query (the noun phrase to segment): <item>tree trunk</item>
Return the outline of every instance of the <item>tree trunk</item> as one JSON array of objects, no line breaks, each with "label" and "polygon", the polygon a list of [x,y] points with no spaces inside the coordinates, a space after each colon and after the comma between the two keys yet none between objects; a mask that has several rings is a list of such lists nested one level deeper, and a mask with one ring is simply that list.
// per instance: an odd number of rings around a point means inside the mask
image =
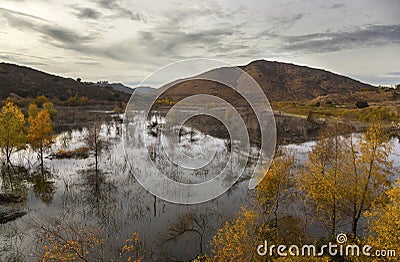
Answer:
[{"label": "tree trunk", "polygon": [[44,172],[44,167],[43,152],[43,145],[44,144],[40,143],[40,153],[41,169],[41,174],[43,182],[45,181]]},{"label": "tree trunk", "polygon": [[356,218],[354,218],[352,222],[352,232],[353,236],[352,237],[356,238],[357,234],[357,229],[358,219]]},{"label": "tree trunk", "polygon": [[332,227],[331,238],[332,240],[335,239],[336,231],[336,198],[334,197],[333,209],[332,216]]},{"label": "tree trunk", "polygon": [[11,159],[10,161],[11,150],[8,145],[7,143],[6,152],[6,162],[7,174],[9,178],[11,191],[13,192],[14,191],[12,179],[11,170],[10,171]]},{"label": "tree trunk", "polygon": [[95,154],[95,170],[96,178],[97,180],[98,172],[98,149],[97,132],[97,123],[95,122],[94,138]]},{"label": "tree trunk", "polygon": [[157,197],[155,195],[154,197],[154,216],[155,218],[157,214],[156,205],[157,201]]},{"label": "tree trunk", "polygon": [[274,213],[274,225],[276,233],[275,236],[277,241],[279,235],[278,232],[278,218],[277,211],[279,207],[279,197],[278,195],[275,206],[273,213]]}]

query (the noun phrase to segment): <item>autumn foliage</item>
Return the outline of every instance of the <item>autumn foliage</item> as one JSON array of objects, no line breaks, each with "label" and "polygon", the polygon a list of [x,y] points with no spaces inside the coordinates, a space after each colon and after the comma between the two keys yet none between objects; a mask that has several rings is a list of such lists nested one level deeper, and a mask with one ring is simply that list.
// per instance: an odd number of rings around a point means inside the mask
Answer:
[{"label": "autumn foliage", "polygon": [[46,109],[42,109],[41,111],[37,112],[33,107],[29,106],[29,112],[30,114],[28,120],[29,124],[28,133],[28,138],[32,147],[38,151],[39,155],[40,162],[41,172],[42,177],[44,178],[44,152],[47,147],[52,143],[52,136],[53,128],[51,119],[50,114]]},{"label": "autumn foliage", "polygon": [[394,187],[388,190],[385,194],[389,199],[384,203],[374,205],[371,211],[367,212],[366,215],[370,221],[370,234],[367,240],[369,244],[376,248],[387,249],[393,249],[398,251],[396,252],[400,252],[400,178]]},{"label": "autumn foliage", "polygon": [[[381,121],[376,120],[370,124],[365,133],[343,135],[343,127],[336,123],[323,130],[308,156],[304,164],[296,166],[293,158],[286,152],[278,152],[263,180],[255,190],[255,201],[250,207],[244,207],[234,221],[223,224],[211,242],[211,256],[206,259],[212,261],[254,261],[266,259],[256,254],[257,243],[265,239],[272,245],[278,244],[314,244],[318,245],[305,229],[312,223],[326,229],[326,235],[317,240],[323,243],[334,241],[338,233],[346,233],[349,238],[349,243],[362,243],[370,245],[375,249],[397,250],[397,257],[400,250],[400,180],[393,186],[393,177],[400,172],[389,157],[393,147]],[[271,257],[267,259],[288,261],[331,261],[332,257],[326,256],[319,257]],[[365,261],[365,257],[349,258],[349,261]],[[363,232],[368,235],[361,235],[358,231],[362,226]],[[371,261],[380,261],[381,258],[372,258]],[[296,215],[304,213],[304,217]]]},{"label": "autumn foliage", "polygon": [[211,243],[214,249],[212,251],[211,256],[206,259],[208,261],[256,261],[257,257],[255,248],[259,243],[258,239],[259,229],[258,221],[259,217],[258,214],[253,211],[243,208],[236,219],[231,222],[226,222],[224,226],[220,229],[218,231],[217,235],[213,237]]},{"label": "autumn foliage", "polygon": [[138,233],[134,232],[126,239],[124,245],[118,248],[118,253],[112,250],[108,250],[106,246],[110,245],[110,239],[103,237],[101,231],[98,229],[87,227],[83,227],[73,224],[69,224],[58,221],[50,227],[43,225],[36,226],[35,237],[37,241],[37,248],[36,259],[42,261],[129,261],[141,261],[143,251],[141,241]]},{"label": "autumn foliage", "polygon": [[25,143],[25,119],[23,114],[21,110],[14,104],[10,101],[7,101],[5,106],[3,106],[0,115],[0,146],[6,158],[7,165],[11,164],[10,159],[11,155],[17,148]]}]

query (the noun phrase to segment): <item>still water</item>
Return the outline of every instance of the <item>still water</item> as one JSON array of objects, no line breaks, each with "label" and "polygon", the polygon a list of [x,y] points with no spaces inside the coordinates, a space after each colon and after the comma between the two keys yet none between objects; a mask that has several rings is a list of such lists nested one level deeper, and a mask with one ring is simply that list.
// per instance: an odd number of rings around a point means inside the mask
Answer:
[{"label": "still water", "polygon": [[[101,125],[100,136],[103,146],[101,151],[97,176],[94,175],[94,159],[92,155],[84,159],[57,159],[51,156],[60,150],[71,150],[85,146],[87,138],[90,134],[86,128],[59,134],[47,154],[45,165],[53,176],[54,189],[46,192],[37,192],[31,183],[22,182],[28,190],[27,201],[21,204],[7,206],[10,208],[26,210],[27,214],[21,218],[0,226],[0,260],[12,251],[21,254],[26,261],[34,260],[34,249],[36,244],[33,235],[36,225],[42,223],[51,223],[55,220],[61,220],[71,224],[97,228],[110,240],[110,249],[123,245],[125,240],[133,231],[138,232],[144,246],[146,260],[162,260],[185,261],[195,258],[199,253],[209,251],[209,243],[212,237],[226,220],[235,216],[243,205],[251,205],[253,193],[248,187],[251,168],[245,170],[244,174],[233,187],[222,195],[208,202],[192,205],[173,204],[155,197],[149,193],[136,181],[134,172],[147,169],[145,162],[135,162],[133,168],[129,165],[124,153],[124,143],[122,139],[122,125],[119,121]],[[227,166],[234,165],[235,157],[230,159],[225,156],[230,153],[240,155],[240,149],[228,148],[228,141],[204,135],[196,130],[192,130],[182,137],[181,143],[193,153],[204,147],[214,150],[217,162]],[[38,164],[37,154],[29,148],[15,153],[12,161],[28,168],[35,168]],[[295,153],[297,164],[301,164],[305,159],[314,142],[284,146]],[[189,177],[190,182],[195,183],[205,181],[212,172],[202,172]],[[399,139],[394,139],[395,147],[391,158],[399,167],[400,147]],[[176,225],[184,221],[190,221],[188,229],[177,233]],[[172,170],[173,179],[182,180],[187,179],[188,175],[178,174]],[[146,133],[137,133],[148,137],[148,141],[157,145],[157,138]],[[138,145],[136,154],[145,154],[150,152],[141,151]],[[156,155],[158,165],[164,160]],[[211,167],[217,170],[221,167],[217,164]],[[195,141],[202,141],[201,145]],[[4,188],[0,186],[0,193]]]}]

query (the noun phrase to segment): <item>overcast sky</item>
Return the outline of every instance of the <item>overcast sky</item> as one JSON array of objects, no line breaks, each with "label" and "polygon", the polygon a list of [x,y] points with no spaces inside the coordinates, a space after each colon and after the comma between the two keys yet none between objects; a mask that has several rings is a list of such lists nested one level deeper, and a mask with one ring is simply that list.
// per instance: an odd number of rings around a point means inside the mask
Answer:
[{"label": "overcast sky", "polygon": [[358,79],[373,84],[400,84],[400,0],[320,1],[297,1],[225,0],[177,1],[145,0],[0,0],[0,61],[21,64],[59,75],[75,78],[79,77],[86,81],[107,80],[121,82],[134,86],[150,73],[169,63],[188,58],[214,58],[234,64],[242,65],[256,59],[262,59],[287,62],[321,68]]}]

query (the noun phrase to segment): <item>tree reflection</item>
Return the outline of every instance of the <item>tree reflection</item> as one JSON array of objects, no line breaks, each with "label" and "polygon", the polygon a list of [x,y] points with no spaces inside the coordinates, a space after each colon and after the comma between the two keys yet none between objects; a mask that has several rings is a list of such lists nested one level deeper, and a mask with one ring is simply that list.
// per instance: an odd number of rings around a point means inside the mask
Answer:
[{"label": "tree reflection", "polygon": [[[168,246],[172,244],[183,243],[182,241],[186,242],[195,240],[197,244],[189,256],[193,256],[189,259],[191,260],[205,253],[204,252],[205,247],[209,240],[209,236],[214,230],[213,225],[218,224],[216,221],[221,218],[215,210],[213,212],[209,209],[201,211],[196,209],[178,215],[176,221],[168,225],[168,228],[160,234],[160,250],[162,250],[158,256],[167,257],[174,256],[166,251]],[[181,258],[174,258],[179,260]]]},{"label": "tree reflection", "polygon": [[[29,177],[29,173],[27,169],[23,167],[17,166],[10,166],[12,167],[10,170],[8,166],[2,165],[0,169],[2,176],[0,179],[0,191],[6,194],[11,195],[17,198],[23,198],[25,199],[28,192],[27,186],[24,181]],[[10,173],[12,175],[6,175]]]},{"label": "tree reflection", "polygon": [[100,220],[105,221],[109,220],[111,214],[110,213],[112,209],[115,209],[114,205],[117,201],[117,195],[118,191],[116,186],[112,181],[107,179],[105,173],[101,171],[93,169],[81,171],[82,181],[80,195],[81,193],[81,198],[89,207],[89,213],[92,213],[97,216]]},{"label": "tree reflection", "polygon": [[41,199],[44,203],[48,205],[52,203],[56,190],[56,188],[53,181],[47,180],[43,180],[42,177],[36,176],[33,179],[33,191],[36,197]]}]

